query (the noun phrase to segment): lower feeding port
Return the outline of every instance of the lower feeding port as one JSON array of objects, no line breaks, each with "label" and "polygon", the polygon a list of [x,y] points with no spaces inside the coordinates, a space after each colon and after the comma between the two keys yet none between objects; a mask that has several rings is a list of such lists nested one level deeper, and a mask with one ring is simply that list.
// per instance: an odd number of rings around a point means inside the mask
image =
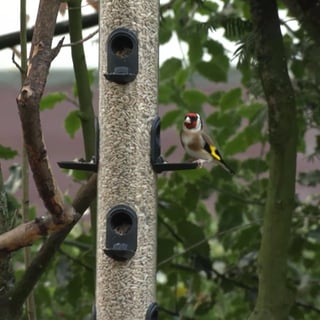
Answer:
[{"label": "lower feeding port", "polygon": [[126,205],[117,205],[110,209],[108,213],[107,212],[106,245],[104,251],[108,256],[116,260],[123,261],[127,260],[133,257],[135,253],[137,246],[137,216],[134,210],[130,207]]}]

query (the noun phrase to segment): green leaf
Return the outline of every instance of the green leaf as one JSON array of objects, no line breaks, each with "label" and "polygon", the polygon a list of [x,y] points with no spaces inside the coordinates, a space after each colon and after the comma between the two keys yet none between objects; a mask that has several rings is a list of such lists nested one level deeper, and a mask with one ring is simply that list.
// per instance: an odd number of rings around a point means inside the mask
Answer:
[{"label": "green leaf", "polygon": [[172,96],[173,96],[175,92],[173,86],[171,82],[167,82],[163,84],[160,84],[159,87],[158,93],[159,99],[159,103],[162,104],[169,104],[171,101],[172,103]]},{"label": "green leaf", "polygon": [[165,113],[161,120],[161,128],[162,130],[172,126],[176,122],[179,117],[183,118],[183,114],[181,109],[174,109],[176,110],[172,110]]},{"label": "green leaf", "polygon": [[296,78],[302,78],[305,72],[305,62],[301,61],[303,60],[293,59],[291,67],[291,69]]},{"label": "green leaf", "polygon": [[191,64],[195,64],[202,60],[201,59],[203,55],[203,47],[202,43],[201,38],[198,34],[195,34],[191,39],[190,37],[188,53],[189,59]]},{"label": "green leaf", "polygon": [[180,87],[184,86],[189,76],[189,72],[190,73],[189,69],[182,69],[178,71],[175,76],[175,82],[176,86]]},{"label": "green leaf", "polygon": [[78,170],[68,170],[68,175],[72,177],[74,181],[78,182],[81,181],[87,180],[89,176],[88,171]]},{"label": "green leaf", "polygon": [[164,28],[160,28],[159,35],[159,43],[162,45],[170,41],[172,35],[172,31],[170,29]]},{"label": "green leaf", "polygon": [[175,243],[172,239],[164,238],[158,238],[157,257],[158,264],[165,261],[171,257],[173,256],[174,252]]},{"label": "green leaf", "polygon": [[261,226],[257,224],[252,224],[254,225],[248,226],[238,231],[239,235],[238,235],[236,243],[236,247],[240,249],[247,248],[250,246],[255,246],[255,243],[257,246],[257,239],[260,235],[259,228],[260,230]]},{"label": "green leaf", "polygon": [[221,98],[219,102],[220,107],[225,110],[231,108],[238,106],[241,102],[241,90],[240,88],[236,88],[226,92]]},{"label": "green leaf", "polygon": [[219,5],[216,3],[209,0],[210,1],[202,1],[200,7],[199,5],[198,11],[200,14],[207,15],[208,13],[212,14],[213,12],[217,12]]},{"label": "green leaf", "polygon": [[172,18],[170,17],[166,17],[162,19],[160,23],[159,36],[159,41],[160,45],[167,43],[171,38],[172,34]]},{"label": "green leaf", "polygon": [[244,152],[247,148],[253,144],[258,142],[261,138],[261,132],[256,126],[252,126],[248,125],[244,130],[239,133],[230,141],[224,146],[224,150],[225,154],[232,155],[238,153]]},{"label": "green leaf", "polygon": [[185,184],[185,190],[186,188],[185,196],[183,202],[185,204],[189,211],[193,211],[196,210],[197,204],[198,204],[200,195],[199,192],[197,184],[194,184],[194,183],[190,181]]},{"label": "green leaf", "polygon": [[91,87],[94,83],[95,79],[95,75],[97,71],[96,69],[89,69],[88,72],[88,76],[89,84]]},{"label": "green leaf", "polygon": [[182,98],[187,105],[192,107],[196,106],[200,106],[207,102],[207,97],[205,94],[200,91],[193,89],[189,90],[187,90],[182,93]]},{"label": "green leaf", "polygon": [[65,120],[64,125],[67,132],[70,136],[72,138],[73,138],[78,129],[81,127],[80,114],[81,113],[77,110],[74,110],[69,113]]},{"label": "green leaf", "polygon": [[61,92],[53,92],[42,98],[40,102],[40,111],[42,111],[46,109],[51,109],[58,103],[65,100],[67,98],[66,94],[65,94]]},{"label": "green leaf", "polygon": [[170,58],[164,62],[160,68],[160,82],[174,77],[179,70],[182,69],[182,63],[180,59],[174,58]]},{"label": "green leaf", "polygon": [[241,122],[241,118],[238,113],[232,112],[233,113],[227,112],[229,113],[219,112],[213,112],[207,117],[206,122],[206,123],[211,125],[215,127],[216,128],[225,128],[227,127],[232,129],[234,134],[235,131],[238,127]]},{"label": "green leaf", "polygon": [[[204,168],[195,168],[197,169],[183,171],[183,175],[185,179],[189,182],[195,183],[199,183],[202,181],[198,181],[204,178],[207,178],[209,181],[208,175],[208,171]],[[185,185],[185,181],[183,184]]]},{"label": "green leaf", "polygon": [[[220,232],[232,229],[233,228],[240,225],[243,221],[242,213],[243,211],[243,207],[234,203],[230,204],[227,206],[224,204],[230,202],[230,198],[228,196],[224,196],[219,198],[219,202],[217,206],[217,212],[218,210],[219,212],[219,228],[218,226],[219,232]],[[219,206],[223,206],[223,208],[218,209]]]},{"label": "green leaf", "polygon": [[204,233],[203,228],[196,225],[188,221],[184,220],[177,224],[178,232],[179,236],[181,236],[184,240],[186,250],[187,248],[188,250],[191,246],[195,246],[194,247],[193,251],[202,256],[207,257],[209,256],[209,247],[208,242]]},{"label": "green leaf", "polygon": [[268,170],[268,166],[266,162],[262,159],[258,158],[248,158],[250,159],[243,160],[241,163],[241,168],[244,170],[250,170],[254,172],[255,174],[258,173],[262,173],[267,171]]},{"label": "green leaf", "polygon": [[9,147],[4,146],[0,144],[0,158],[5,159],[11,159],[15,157],[18,153],[17,151]]},{"label": "green leaf", "polygon": [[266,109],[266,107],[264,104],[258,103],[251,103],[253,104],[245,105],[241,105],[238,109],[239,115],[248,119],[251,120],[262,110]]},{"label": "green leaf", "polygon": [[224,93],[224,91],[217,91],[215,92],[210,95],[209,94],[208,100],[209,98],[209,103],[214,106],[218,105],[220,100]]},{"label": "green leaf", "polygon": [[223,56],[224,54],[224,48],[222,44],[216,41],[212,40],[207,40],[204,45],[208,50],[208,52],[214,56]]},{"label": "green leaf", "polygon": [[196,66],[196,68],[201,75],[212,81],[221,82],[226,82],[228,77],[228,75],[229,61],[227,57],[223,56],[217,56],[219,57],[214,57],[210,62],[200,61]]}]

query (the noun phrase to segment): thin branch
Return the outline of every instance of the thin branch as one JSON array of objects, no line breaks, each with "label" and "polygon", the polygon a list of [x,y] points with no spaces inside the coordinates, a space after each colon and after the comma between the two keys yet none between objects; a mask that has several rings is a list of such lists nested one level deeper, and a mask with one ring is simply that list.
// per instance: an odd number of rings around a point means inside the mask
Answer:
[{"label": "thin branch", "polygon": [[9,231],[0,235],[0,252],[6,252],[8,253],[33,244],[35,241],[47,236],[64,230],[67,226],[72,225],[77,222],[82,214],[88,207],[96,195],[96,185],[97,177],[94,173],[86,184],[81,187],[76,196],[71,207],[64,209],[69,212],[64,213],[65,220],[58,224],[56,224],[52,216],[45,216],[39,217],[31,221],[24,223]]},{"label": "thin branch", "polygon": [[[26,0],[21,0],[20,3],[20,49],[21,53],[20,57],[21,63],[20,73],[21,79],[21,84],[22,86],[26,78],[27,60],[27,23],[26,4]],[[23,222],[27,222],[29,218],[29,169],[27,153],[25,145],[23,143],[22,148],[22,214]],[[32,290],[26,300],[26,307],[27,315],[29,320],[36,320],[37,317],[34,294]],[[24,260],[26,269],[30,266],[31,254],[29,247],[24,247]],[[13,62],[14,60],[14,49],[13,51]]]},{"label": "thin branch", "polygon": [[308,304],[300,301],[296,301],[295,304],[299,307],[310,310],[319,314],[320,314],[320,309],[311,304]]},{"label": "thin branch", "polygon": [[15,51],[13,51],[12,54],[12,61],[15,66],[16,66],[20,73],[21,74],[25,74],[25,70],[23,70],[21,66],[16,62],[15,57]]},{"label": "thin branch", "polygon": [[77,221],[78,217],[77,213],[70,209],[68,213],[65,212],[64,215],[67,219],[65,219],[61,224],[57,224],[52,216],[46,216],[38,217],[32,221],[26,222],[21,224],[15,228],[7,232],[0,235],[0,251],[9,253],[25,247],[30,246],[34,242],[44,237],[54,233],[62,229],[67,225],[75,221]]},{"label": "thin branch", "polygon": [[[222,279],[220,280],[228,281],[232,283],[237,287],[244,289],[251,292],[257,292],[257,288],[256,287],[252,287],[248,285],[247,284],[237,280],[237,279],[232,278],[227,275],[221,273],[212,267],[211,266],[210,270],[216,277]],[[172,267],[175,268],[187,271],[194,273],[198,273],[200,271],[195,268],[189,265],[176,264],[172,264]]]},{"label": "thin branch", "polygon": [[46,0],[42,0],[40,3],[34,32],[32,41],[32,45],[26,77],[20,92],[17,98],[17,103],[23,132],[24,140],[29,162],[37,189],[45,206],[53,218],[53,223],[63,223],[63,220],[69,221],[70,217],[62,216],[69,211],[64,208],[63,199],[52,174],[43,137],[40,118],[39,104],[44,90],[51,62],[56,57],[60,50],[63,43],[63,38],[55,48],[51,49],[52,40],[57,16],[60,4],[59,0],[52,1]]},{"label": "thin branch", "polygon": [[213,187],[213,191],[214,190],[220,193],[225,194],[237,201],[248,205],[264,206],[265,204],[265,203],[261,201],[248,199],[242,195],[234,192],[229,191],[226,189],[222,189],[217,187]]},{"label": "thin branch", "polygon": [[64,242],[64,246],[68,246],[75,247],[81,250],[88,250],[92,249],[92,246],[85,243],[79,241],[66,239]]},{"label": "thin branch", "polygon": [[[11,33],[1,36],[0,37],[0,49],[11,48],[19,44],[20,42],[20,31],[12,33]],[[98,15],[99,14],[95,13],[94,14],[88,15],[82,17],[82,28],[84,29],[99,25],[98,24]],[[54,35],[56,36],[64,34],[67,34],[69,31],[69,21],[62,21],[64,22],[57,23],[55,27]],[[27,41],[30,42],[33,34],[34,28],[32,28],[27,30]]]},{"label": "thin branch", "polygon": [[81,44],[82,44],[86,41],[87,41],[95,36],[99,31],[99,29],[96,30],[92,33],[91,33],[86,37],[80,40],[73,42],[72,42],[68,44],[65,44],[61,47],[68,47],[75,46]]},{"label": "thin branch", "polygon": [[161,223],[166,227],[168,231],[177,241],[178,242],[182,243],[183,245],[184,243],[184,242],[182,238],[177,234],[171,225],[164,220],[161,216],[162,215],[158,215],[159,221]]},{"label": "thin branch", "polygon": [[163,265],[180,256],[181,256],[194,249],[211,239],[217,238],[221,236],[230,232],[233,232],[237,230],[247,228],[255,224],[256,223],[249,223],[247,224],[239,225],[224,231],[217,233],[216,234],[205,238],[191,245],[181,252],[175,254],[163,260],[158,263],[157,267],[159,267]]},{"label": "thin branch", "polygon": [[92,271],[91,272],[95,269],[91,266],[86,264],[82,261],[79,259],[74,257],[68,253],[64,251],[60,248],[58,250],[59,253],[76,264],[77,264],[83,267],[88,271]]},{"label": "thin branch", "polygon": [[178,312],[169,310],[170,309],[167,309],[162,306],[158,306],[158,310],[163,312],[171,316],[178,317],[181,315]]}]

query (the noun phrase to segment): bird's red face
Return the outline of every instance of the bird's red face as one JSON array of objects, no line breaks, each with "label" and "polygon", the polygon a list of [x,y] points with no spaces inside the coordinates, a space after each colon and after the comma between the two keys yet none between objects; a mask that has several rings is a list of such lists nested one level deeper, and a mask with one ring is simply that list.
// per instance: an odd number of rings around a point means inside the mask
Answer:
[{"label": "bird's red face", "polygon": [[201,126],[201,122],[199,114],[190,112],[191,113],[186,114],[184,120],[184,126],[188,129],[193,129],[200,128]]}]

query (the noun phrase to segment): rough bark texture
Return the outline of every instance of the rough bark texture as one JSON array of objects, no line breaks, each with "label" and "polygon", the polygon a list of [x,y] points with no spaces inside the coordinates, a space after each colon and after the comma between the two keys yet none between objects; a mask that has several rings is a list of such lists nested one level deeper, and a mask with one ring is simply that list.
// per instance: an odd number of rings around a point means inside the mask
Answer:
[{"label": "rough bark texture", "polygon": [[289,241],[292,212],[294,208],[296,161],[296,142],[297,138],[296,113],[294,94],[288,74],[284,49],[280,28],[276,0],[265,0],[257,1],[251,0],[250,5],[253,25],[256,38],[256,56],[258,63],[260,76],[268,106],[270,154],[270,173],[267,198],[262,235],[262,239],[258,262],[259,290],[256,307],[250,318],[252,320],[283,320],[287,319],[292,300],[288,288],[286,287],[287,255]]},{"label": "rough bark texture", "polygon": [[64,219],[63,223],[56,224],[51,216],[44,217],[44,216],[36,218],[32,221],[21,224],[12,230],[0,235],[0,252],[4,253],[4,251],[8,253],[19,249],[25,247],[30,246],[32,243],[40,238],[45,237],[51,234],[60,230],[67,225],[73,222],[78,220],[78,214],[70,206],[67,213],[65,208],[64,211],[66,219]]},{"label": "rough bark texture", "polygon": [[[100,145],[100,161],[98,177],[98,214],[97,255],[97,278],[96,299],[97,319],[121,320],[145,319],[148,306],[155,301],[156,229],[156,219],[157,201],[155,184],[156,180],[150,162],[150,134],[152,121],[157,113],[158,59],[158,0],[108,0],[100,2],[100,89],[99,93]],[[107,70],[106,42],[109,34],[117,27],[125,27],[136,33],[139,43],[139,72],[135,81],[125,85],[120,85],[106,80],[104,74]],[[116,261],[105,255],[106,225],[107,214],[112,207],[119,204],[126,204],[136,211],[138,219],[138,242],[136,254],[129,260],[125,262]]]},{"label": "rough bark texture", "polygon": [[[97,177],[95,173],[89,180],[78,192],[74,199],[72,206],[65,207],[64,211],[65,211],[63,223],[56,224],[51,216],[44,216],[38,217],[32,221],[24,223],[9,231],[0,234],[0,253],[8,253],[33,244],[37,240],[44,237],[49,236],[54,233],[64,229],[67,225],[73,225],[78,221],[82,214],[95,199],[96,195],[96,185]],[[1,193],[0,195],[0,203],[1,201]]]},{"label": "rough bark texture", "polygon": [[[11,261],[11,255],[4,252],[0,252],[0,297],[8,293],[8,292],[13,286],[14,282],[14,278]],[[7,202],[7,198],[3,183],[1,165],[0,163],[0,235],[10,230],[14,217],[10,216],[8,211]]]},{"label": "rough bark texture", "polygon": [[36,24],[34,31],[30,56],[25,81],[17,98],[17,102],[23,131],[24,140],[29,162],[38,191],[49,213],[53,215],[55,223],[59,223],[63,220],[64,207],[63,200],[53,178],[47,155],[47,151],[43,139],[40,118],[39,104],[44,90],[51,62],[57,55],[62,44],[61,40],[56,48],[51,49],[51,44],[54,33],[55,24],[58,11],[60,4],[60,0],[43,0],[40,1]]}]

